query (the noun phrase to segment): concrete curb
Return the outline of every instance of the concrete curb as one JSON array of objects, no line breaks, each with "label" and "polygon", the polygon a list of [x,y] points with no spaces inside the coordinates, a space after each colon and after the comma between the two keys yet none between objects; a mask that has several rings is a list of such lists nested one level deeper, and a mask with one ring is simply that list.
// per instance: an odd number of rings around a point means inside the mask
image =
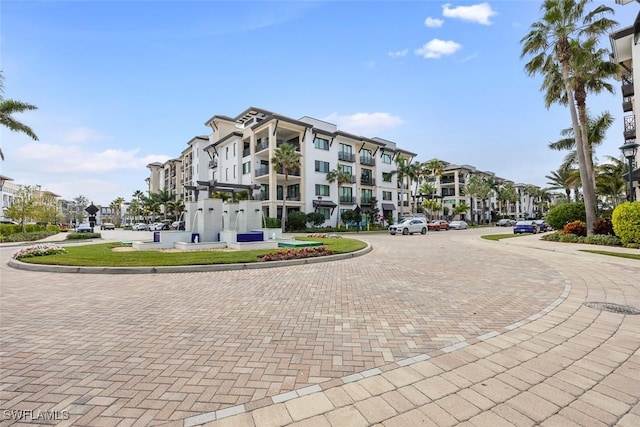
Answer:
[{"label": "concrete curb", "polygon": [[368,242],[366,247],[360,250],[354,252],[318,257],[290,260],[232,264],[193,265],[185,266],[165,266],[143,267],[87,267],[32,264],[13,259],[8,260],[8,266],[20,270],[40,272],[65,273],[100,274],[146,274],[169,273],[206,272],[258,269],[293,266],[335,261],[348,259],[365,255],[372,251],[372,247]]}]

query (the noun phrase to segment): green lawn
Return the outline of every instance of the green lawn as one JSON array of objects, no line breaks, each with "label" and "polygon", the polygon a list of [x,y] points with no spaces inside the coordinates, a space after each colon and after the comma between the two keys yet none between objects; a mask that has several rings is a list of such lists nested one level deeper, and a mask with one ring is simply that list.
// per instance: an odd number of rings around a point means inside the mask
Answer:
[{"label": "green lawn", "polygon": [[634,254],[624,253],[612,252],[600,250],[581,250],[579,251],[585,252],[604,255],[624,258],[631,259],[640,260],[640,254]]},{"label": "green lawn", "polygon": [[512,233],[510,234],[500,234],[482,235],[481,238],[488,240],[497,241],[502,239],[518,237],[525,235],[526,234],[516,234]]},{"label": "green lawn", "polygon": [[[258,256],[278,251],[270,249],[242,251],[196,251],[174,252],[144,251],[113,251],[114,248],[124,246],[118,243],[105,243],[101,244],[76,246],[65,246],[67,254],[61,254],[27,258],[21,260],[26,263],[56,265],[97,267],[138,266],[144,267],[155,266],[202,265],[258,262]],[[345,238],[337,239],[330,239],[300,237],[296,240],[321,241],[327,249],[337,253],[345,253],[357,251],[366,247],[366,243],[358,240]]]}]

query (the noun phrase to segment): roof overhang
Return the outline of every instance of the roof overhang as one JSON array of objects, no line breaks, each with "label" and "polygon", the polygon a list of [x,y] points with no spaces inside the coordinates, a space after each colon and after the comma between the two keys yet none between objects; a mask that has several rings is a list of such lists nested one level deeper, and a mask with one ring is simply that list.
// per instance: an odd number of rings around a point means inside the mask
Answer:
[{"label": "roof overhang", "polygon": [[385,211],[391,211],[395,210],[395,205],[392,203],[382,203],[382,210]]},{"label": "roof overhang", "polygon": [[316,208],[320,207],[329,208],[334,208],[338,205],[332,201],[328,200],[313,200],[313,207]]},{"label": "roof overhang", "polygon": [[610,34],[610,41],[612,49],[613,62],[620,63],[631,61],[634,36],[634,26],[632,25]]}]

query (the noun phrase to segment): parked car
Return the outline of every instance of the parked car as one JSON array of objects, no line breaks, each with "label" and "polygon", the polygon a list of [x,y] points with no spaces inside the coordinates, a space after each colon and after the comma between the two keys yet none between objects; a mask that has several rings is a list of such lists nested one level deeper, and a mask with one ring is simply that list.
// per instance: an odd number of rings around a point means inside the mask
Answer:
[{"label": "parked car", "polygon": [[506,218],[504,218],[497,221],[496,226],[505,227],[510,227],[515,225],[516,223],[516,221]]},{"label": "parked car", "polygon": [[427,225],[429,231],[449,230],[449,224],[447,221],[443,220],[431,220]]},{"label": "parked car", "polygon": [[149,226],[147,224],[143,223],[137,223],[132,226],[132,230],[137,231],[147,231],[149,230]]},{"label": "parked car", "polygon": [[169,225],[165,223],[161,222],[156,222],[158,223],[154,223],[149,226],[149,230],[154,231],[158,231],[167,230],[169,229]]},{"label": "parked car", "polygon": [[390,234],[393,235],[400,233],[404,235],[417,233],[426,234],[427,232],[427,226],[426,221],[422,218],[406,218],[398,223],[391,225],[388,229]]},{"label": "parked car", "polygon": [[185,230],[185,222],[183,221],[175,221],[171,224],[170,229],[175,230]]},{"label": "parked car", "polygon": [[518,234],[527,233],[537,234],[539,230],[538,226],[537,225],[534,221],[518,221],[513,228],[513,230],[514,234]]},{"label": "parked car", "polygon": [[468,228],[468,224],[464,221],[460,220],[456,220],[449,223],[449,228],[452,229],[457,230],[466,229]]},{"label": "parked car", "polygon": [[103,223],[100,227],[101,230],[115,230],[115,224],[111,223]]},{"label": "parked car", "polygon": [[76,232],[80,233],[85,232],[89,232],[89,233],[93,232],[93,228],[89,225],[91,224],[84,223],[86,224],[81,224],[76,228]]},{"label": "parked car", "polygon": [[551,227],[544,221],[546,220],[534,220],[534,221],[538,227],[540,232],[544,232],[551,231]]}]

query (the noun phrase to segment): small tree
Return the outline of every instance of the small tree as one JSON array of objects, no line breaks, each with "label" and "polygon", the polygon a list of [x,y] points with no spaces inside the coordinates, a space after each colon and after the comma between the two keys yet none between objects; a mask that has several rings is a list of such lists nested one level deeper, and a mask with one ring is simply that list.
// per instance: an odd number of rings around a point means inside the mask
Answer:
[{"label": "small tree", "polygon": [[307,216],[304,212],[296,211],[290,213],[288,219],[287,228],[292,231],[297,231],[306,229]]},{"label": "small tree", "polygon": [[314,227],[320,227],[325,221],[325,215],[320,212],[312,212],[307,214],[307,222],[311,223]]},{"label": "small tree", "polygon": [[281,146],[275,149],[274,154],[271,160],[273,168],[276,172],[282,172],[284,175],[283,200],[282,209],[282,218],[281,222],[283,231],[285,230],[287,217],[286,204],[289,174],[300,167],[301,163],[300,158],[301,158],[301,154],[297,152],[294,146],[284,142]]},{"label": "small tree", "polygon": [[5,209],[4,216],[20,223],[22,228],[22,232],[25,233],[25,224],[29,218],[33,215],[34,205],[33,194],[34,192],[32,186],[22,186],[14,195],[13,201],[11,205]]}]

